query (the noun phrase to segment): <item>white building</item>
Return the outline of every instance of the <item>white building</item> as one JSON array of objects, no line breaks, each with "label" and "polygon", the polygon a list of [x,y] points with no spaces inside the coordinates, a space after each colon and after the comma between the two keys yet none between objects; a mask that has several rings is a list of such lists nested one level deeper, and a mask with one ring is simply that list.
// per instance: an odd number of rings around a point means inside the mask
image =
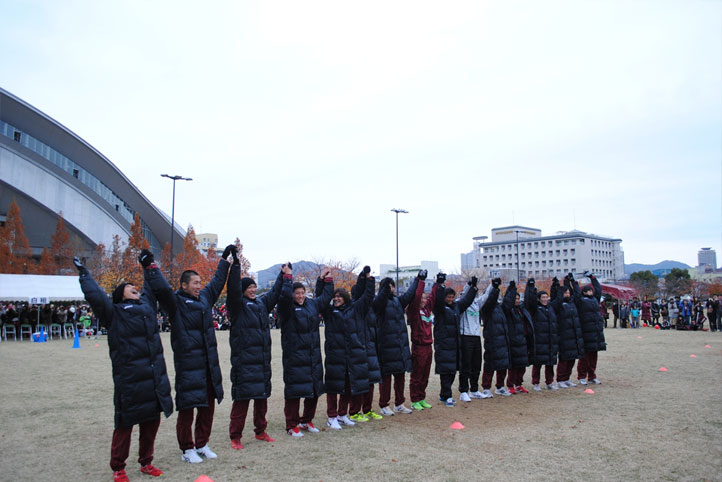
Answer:
[{"label": "white building", "polygon": [[[424,269],[428,271],[429,280],[439,272],[438,261],[421,261],[419,265],[405,266],[399,266],[398,279],[399,277],[399,286],[397,286],[397,292],[408,287],[417,275],[420,270]],[[381,264],[379,272],[380,272],[379,280],[385,277],[389,277],[396,280],[396,264]]]},{"label": "white building", "polygon": [[713,270],[717,269],[716,254],[715,250],[709,247],[704,247],[706,248],[701,248],[698,252],[698,271],[703,272],[710,268]]},{"label": "white building", "polygon": [[223,254],[223,249],[218,248],[218,235],[214,233],[201,233],[195,235],[198,243],[198,247],[201,252],[207,254],[209,249],[214,249],[219,256]]},{"label": "white building", "polygon": [[560,232],[555,235],[543,236],[541,230],[522,226],[509,226],[491,229],[491,242],[486,242],[487,236],[474,237],[473,251],[461,255],[461,270],[485,269],[492,275],[510,279],[517,279],[517,269],[521,280],[530,277],[543,278],[560,277],[569,272],[580,274],[587,270],[594,273],[601,279],[621,279],[624,275],[624,256],[621,247],[621,239],[605,237],[579,231]]}]

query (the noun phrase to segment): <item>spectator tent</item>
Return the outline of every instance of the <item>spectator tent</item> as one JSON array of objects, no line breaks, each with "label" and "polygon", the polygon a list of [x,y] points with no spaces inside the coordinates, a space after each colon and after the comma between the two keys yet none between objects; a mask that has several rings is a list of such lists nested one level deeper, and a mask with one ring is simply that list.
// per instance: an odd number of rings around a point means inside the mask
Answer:
[{"label": "spectator tent", "polygon": [[623,286],[607,284],[601,284],[603,293],[609,294],[620,300],[627,301],[637,295],[637,291],[632,288]]},{"label": "spectator tent", "polygon": [[[84,299],[77,276],[28,275],[18,274],[0,274],[0,301],[23,301],[38,304],[62,301],[78,301]],[[47,301],[39,300],[46,297]]]}]

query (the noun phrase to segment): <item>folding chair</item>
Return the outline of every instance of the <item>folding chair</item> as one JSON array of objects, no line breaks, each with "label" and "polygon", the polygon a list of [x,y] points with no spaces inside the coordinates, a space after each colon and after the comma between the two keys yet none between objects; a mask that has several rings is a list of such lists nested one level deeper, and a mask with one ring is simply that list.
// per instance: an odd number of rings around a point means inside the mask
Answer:
[{"label": "folding chair", "polygon": [[32,329],[32,325],[28,324],[21,324],[20,327],[20,341],[22,341],[23,337],[23,335],[28,335],[28,339],[31,340],[33,331]]},{"label": "folding chair", "polygon": [[65,323],[64,326],[64,335],[66,339],[73,337],[75,333],[75,329],[73,323]]},{"label": "folding chair", "polygon": [[15,326],[12,324],[3,324],[2,329],[2,337],[6,342],[8,334],[12,335],[15,341],[17,341],[17,334]]},{"label": "folding chair", "polygon": [[62,330],[63,332],[62,327],[60,324],[54,323],[50,325],[50,330],[49,328],[48,335],[49,339],[53,340],[53,335],[57,335],[58,337],[62,339],[63,337]]}]

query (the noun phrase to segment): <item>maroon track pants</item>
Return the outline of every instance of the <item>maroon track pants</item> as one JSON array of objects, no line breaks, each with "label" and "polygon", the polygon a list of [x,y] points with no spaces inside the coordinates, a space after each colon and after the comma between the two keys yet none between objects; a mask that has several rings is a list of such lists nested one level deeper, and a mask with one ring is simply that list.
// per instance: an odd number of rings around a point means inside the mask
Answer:
[{"label": "maroon track pants", "polygon": [[486,390],[491,388],[493,375],[496,373],[496,388],[500,388],[504,386],[504,381],[506,377],[507,373],[506,369],[502,370],[497,370],[496,372],[492,371],[488,371],[484,370],[482,373],[482,389]]},{"label": "maroon track pants", "polygon": [[410,378],[410,398],[412,403],[425,400],[433,354],[432,345],[424,345],[412,344],[412,370]]},{"label": "maroon track pants", "polygon": [[507,381],[507,387],[514,387],[521,386],[523,382],[523,377],[525,373],[527,367],[519,367],[513,368],[508,370]]},{"label": "maroon track pants", "polygon": [[[251,400],[239,400],[233,402],[230,417],[229,433],[231,440],[241,439],[249,406]],[[267,410],[267,399],[254,399],[253,415],[254,425],[254,431],[257,436],[264,433],[267,426],[266,414]]]},{"label": "maroon track pants", "polygon": [[372,406],[374,394],[374,385],[370,383],[369,387],[369,391],[363,395],[362,405],[362,409],[363,413],[367,413],[372,410]]},{"label": "maroon track pants", "polygon": [[[545,383],[550,386],[554,381],[554,365],[544,365],[545,373]],[[537,385],[540,383],[541,367],[543,365],[533,365],[532,370],[532,384]]]},{"label": "maroon track pants", "polygon": [[208,443],[212,427],[215,408],[215,395],[213,389],[208,386],[207,393],[207,407],[196,407],[197,413],[195,423],[195,443],[192,430],[194,414],[194,408],[187,409],[178,411],[176,427],[177,437],[179,445],[181,451],[194,448],[200,448],[204,446]]},{"label": "maroon track pants", "polygon": [[404,393],[405,387],[405,372],[383,376],[379,389],[379,406],[383,408],[389,405],[391,394],[391,379],[393,376],[393,382],[395,401],[395,406],[402,405],[405,401],[405,397]]},{"label": "maroon track pants", "polygon": [[585,354],[583,358],[578,361],[577,368],[578,377],[580,380],[587,378],[590,380],[596,379],[596,369],[598,357],[598,351],[585,351]]},{"label": "maroon track pants", "polygon": [[[128,427],[119,427],[114,430],[112,438],[111,451],[110,466],[113,471],[123,470],[126,466],[125,462],[129,454],[133,426]],[[138,462],[143,466],[150,464],[153,459],[155,438],[160,424],[160,416],[159,418],[139,424],[139,457]]]},{"label": "maroon track pants", "polygon": [[573,368],[574,364],[576,360],[560,360],[557,366],[557,382],[568,381],[571,375]]},{"label": "maroon track pants", "polygon": [[304,398],[304,408],[302,416],[299,417],[300,399],[285,399],[284,413],[286,420],[286,431],[290,430],[296,427],[301,423],[306,424],[312,422],[316,411],[318,401],[318,397]]}]

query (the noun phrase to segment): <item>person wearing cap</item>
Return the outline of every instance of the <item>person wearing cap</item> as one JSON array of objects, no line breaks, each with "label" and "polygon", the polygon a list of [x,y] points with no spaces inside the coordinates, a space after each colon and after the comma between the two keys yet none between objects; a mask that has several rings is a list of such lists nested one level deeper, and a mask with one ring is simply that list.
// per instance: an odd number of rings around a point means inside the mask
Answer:
[{"label": "person wearing cap", "polygon": [[[213,317],[213,307],[226,283],[230,265],[237,257],[236,245],[230,245],[225,248],[214,276],[207,285],[203,288],[200,275],[192,270],[185,270],[180,276],[180,289],[174,293],[160,270],[153,270],[147,278],[153,291],[170,321],[171,341],[174,356],[177,421],[176,432],[182,460],[191,463],[201,463],[203,458],[214,459],[218,457],[208,445],[213,423],[215,403],[221,403],[224,394]],[[151,251],[143,250],[139,258],[144,267],[150,266],[155,260]],[[193,428],[194,411],[197,412],[194,433]]]},{"label": "person wearing cap", "polygon": [[173,413],[173,405],[156,315],[157,311],[157,301],[148,283],[149,276],[156,276],[160,269],[153,262],[143,269],[145,280],[142,296],[132,283],[122,282],[113,290],[112,301],[98,285],[86,267],[75,256],[74,263],[79,273],[79,282],[86,299],[95,313],[108,329],[108,341],[114,386],[115,426],[112,438],[110,464],[115,482],[129,482],[125,469],[134,425],[139,425],[139,460],[141,472],[156,477],[164,473],[152,465],[155,438],[160,424],[160,411],[168,417]]},{"label": "person wearing cap", "polygon": [[434,315],[432,311],[437,290],[434,286],[430,295],[425,292],[425,281],[428,275],[427,270],[422,270],[419,274],[419,278],[414,299],[406,308],[406,316],[411,329],[411,344],[412,370],[409,384],[411,404],[412,409],[417,410],[429,409],[433,406],[426,400],[426,393],[433,356],[433,338],[432,331]]},{"label": "person wearing cap", "polygon": [[533,344],[529,349],[529,356],[532,367],[532,388],[536,391],[541,391],[540,383],[541,373],[541,367],[544,366],[545,383],[548,390],[558,390],[554,383],[554,368],[557,363],[559,346],[557,321],[555,311],[549,304],[550,297],[546,291],[537,291],[534,278],[530,278],[527,282],[524,298],[525,307],[532,317],[533,339]]},{"label": "person wearing cap", "polygon": [[511,366],[509,333],[507,319],[499,302],[501,279],[497,277],[493,279],[484,294],[486,300],[482,303],[481,314],[484,325],[483,333],[484,345],[484,361],[482,375],[482,399],[492,398],[491,387],[494,374],[496,374],[495,394],[509,397],[513,394],[505,388],[504,383],[508,370]]},{"label": "person wearing cap", "polygon": [[244,449],[241,440],[250,401],[254,400],[254,411],[253,415],[255,439],[271,443],[275,441],[266,431],[267,400],[271,393],[271,338],[269,322],[269,314],[275,306],[283,290],[287,291],[286,296],[291,296],[292,282],[291,268],[287,265],[283,265],[271,290],[262,296],[257,296],[257,286],[254,280],[248,277],[241,278],[241,269],[240,262],[234,259],[227,285],[227,305],[231,319],[231,327],[229,339],[231,350],[231,377],[233,402],[230,417],[229,432],[232,448],[236,450]]},{"label": "person wearing cap", "polygon": [[[313,423],[319,396],[325,393],[319,328],[321,311],[329,304],[333,295],[333,285],[327,269],[322,275],[326,281],[320,295],[314,298],[307,298],[305,286],[299,282],[293,283],[291,297],[286,290],[282,290],[278,305],[281,334],[285,408],[286,430],[291,437],[303,437],[302,429],[311,433],[320,432]],[[303,413],[299,418],[300,398],[304,399]],[[289,261],[288,268],[293,268]]]},{"label": "person wearing cap", "polygon": [[[373,300],[375,280],[370,274],[370,267],[365,267],[361,274],[366,278],[363,293],[354,302],[346,289],[340,287],[333,290],[332,303],[324,306],[322,313],[325,323],[325,382],[327,403],[328,429],[341,430],[341,425],[354,426],[356,421],[363,422],[369,421],[366,417],[360,416],[364,395],[369,391],[368,362],[367,346],[365,342],[365,327],[364,320]],[[325,279],[319,279],[316,288],[316,297],[320,296],[330,283],[333,289],[332,281],[326,275]],[[351,419],[348,414],[355,417]]]},{"label": "person wearing cap", "polygon": [[460,333],[460,316],[473,302],[478,291],[477,286],[478,279],[473,275],[469,281],[469,288],[464,296],[457,301],[455,289],[445,287],[446,274],[438,272],[431,296],[434,300],[434,325],[433,329],[435,368],[435,373],[440,376],[440,401],[444,402],[447,407],[454,407],[456,403],[452,396],[452,386],[457,373],[460,367],[461,350]]},{"label": "person wearing cap", "polygon": [[[382,379],[379,389],[379,404],[382,416],[393,416],[395,412],[408,414],[413,411],[404,405],[405,399],[405,373],[412,370],[411,352],[409,347],[408,332],[405,316],[405,309],[414,298],[419,279],[418,275],[403,295],[397,297],[395,292],[396,288],[394,281],[389,277],[383,278],[379,284],[379,290],[373,302],[373,308],[377,319],[378,341],[378,350]],[[394,409],[389,408],[392,378],[394,390]]]},{"label": "person wearing cap", "polygon": [[572,282],[575,278],[571,272],[565,277],[564,286],[560,288],[559,281],[554,277],[551,290],[551,303],[555,311],[558,326],[559,340],[559,361],[557,369],[557,387],[562,388],[568,388],[578,386],[570,378],[575,361],[584,357],[584,341],[578,311],[572,295]]},{"label": "person wearing cap", "polygon": [[[580,291],[577,281],[572,282],[575,303],[579,314],[584,344],[584,355],[577,364],[577,373],[580,384],[584,385],[588,383],[601,384],[596,374],[596,369],[598,357],[598,352],[606,350],[606,343],[604,335],[604,323],[599,310],[602,289],[597,277],[587,271],[585,275],[590,279],[591,284],[585,285]],[[644,303],[649,305],[645,296]]]}]

